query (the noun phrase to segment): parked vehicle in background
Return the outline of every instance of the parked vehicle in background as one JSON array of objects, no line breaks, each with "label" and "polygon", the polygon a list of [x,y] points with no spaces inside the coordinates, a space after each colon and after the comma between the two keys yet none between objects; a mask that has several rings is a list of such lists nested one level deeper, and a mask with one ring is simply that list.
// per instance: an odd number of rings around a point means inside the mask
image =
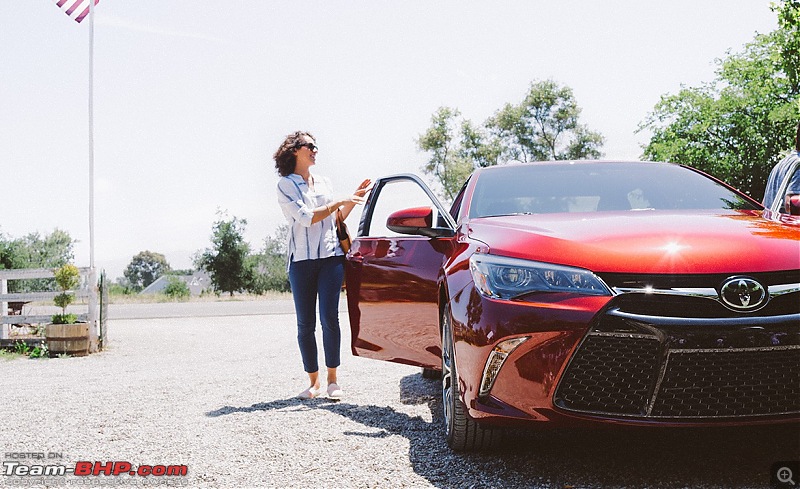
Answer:
[{"label": "parked vehicle in background", "polygon": [[505,425],[550,426],[595,423],[626,425],[704,426],[800,422],[800,227],[763,217],[764,207],[746,195],[699,171],[670,163],[564,161],[479,168],[469,178],[448,212],[417,175],[403,174],[378,179],[362,214],[358,232],[347,258],[347,285],[353,354],[440,370],[447,444],[455,450],[476,450],[496,444]]}]

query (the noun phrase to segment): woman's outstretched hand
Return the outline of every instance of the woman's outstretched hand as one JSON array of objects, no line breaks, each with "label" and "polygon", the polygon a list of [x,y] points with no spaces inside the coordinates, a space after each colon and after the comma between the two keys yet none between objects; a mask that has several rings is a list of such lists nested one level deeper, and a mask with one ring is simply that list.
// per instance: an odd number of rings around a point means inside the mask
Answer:
[{"label": "woman's outstretched hand", "polygon": [[363,197],[372,189],[373,183],[370,179],[364,179],[353,194],[358,196]]},{"label": "woman's outstretched hand", "polygon": [[366,200],[366,196],[372,188],[373,183],[370,179],[366,179],[362,181],[349,200],[353,203],[358,204],[363,204]]}]

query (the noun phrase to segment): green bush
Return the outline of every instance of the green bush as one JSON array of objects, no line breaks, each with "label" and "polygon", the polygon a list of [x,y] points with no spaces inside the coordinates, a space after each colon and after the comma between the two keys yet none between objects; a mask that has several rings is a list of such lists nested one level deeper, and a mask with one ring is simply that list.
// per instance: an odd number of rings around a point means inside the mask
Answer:
[{"label": "green bush", "polygon": [[21,341],[16,341],[13,346],[13,352],[17,354],[27,356],[30,358],[45,358],[49,356],[49,351],[47,345],[45,344],[40,345],[32,347],[26,343]]},{"label": "green bush", "polygon": [[108,292],[109,296],[133,295],[136,293],[131,287],[116,283],[108,285]]},{"label": "green bush", "polygon": [[77,315],[70,313],[63,314],[54,314],[51,319],[52,324],[73,324],[77,322]]},{"label": "green bush", "polygon": [[45,342],[43,345],[37,346],[30,350],[29,358],[45,358],[49,357],[49,351],[48,347]]},{"label": "green bush", "polygon": [[168,277],[168,282],[164,290],[164,294],[173,299],[180,300],[189,298],[190,294],[190,290],[186,282],[175,276]]}]

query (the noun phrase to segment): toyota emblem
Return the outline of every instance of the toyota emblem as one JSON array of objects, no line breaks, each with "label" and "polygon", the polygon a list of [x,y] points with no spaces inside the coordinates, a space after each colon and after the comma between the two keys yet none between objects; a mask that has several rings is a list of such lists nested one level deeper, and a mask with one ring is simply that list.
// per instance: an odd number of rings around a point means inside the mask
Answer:
[{"label": "toyota emblem", "polygon": [[742,312],[750,312],[759,309],[765,305],[768,298],[766,289],[759,282],[752,278],[744,276],[734,276],[725,280],[721,286],[719,295],[722,302],[725,306],[735,311]]}]

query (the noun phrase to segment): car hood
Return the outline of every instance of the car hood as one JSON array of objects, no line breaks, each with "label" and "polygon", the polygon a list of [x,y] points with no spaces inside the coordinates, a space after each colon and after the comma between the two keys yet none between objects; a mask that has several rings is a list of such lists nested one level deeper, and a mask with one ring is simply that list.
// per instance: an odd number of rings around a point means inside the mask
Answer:
[{"label": "car hood", "polygon": [[489,253],[580,267],[599,272],[673,274],[722,273],[748,273],[799,269],[800,265],[800,227],[778,223],[762,218],[761,212],[741,211],[687,212],[629,211],[625,212],[598,212],[590,214],[549,214],[506,216],[472,219],[468,226],[469,237],[489,245]]}]

